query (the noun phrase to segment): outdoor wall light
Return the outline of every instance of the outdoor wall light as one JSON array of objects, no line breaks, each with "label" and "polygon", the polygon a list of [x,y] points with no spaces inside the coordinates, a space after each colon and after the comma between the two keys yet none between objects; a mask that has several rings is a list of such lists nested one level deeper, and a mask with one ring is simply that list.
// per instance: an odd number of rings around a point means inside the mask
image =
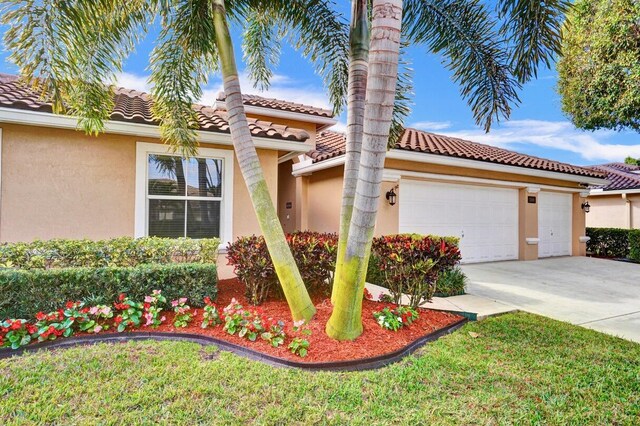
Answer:
[{"label": "outdoor wall light", "polygon": [[396,203],[397,194],[395,192],[396,187],[391,188],[390,190],[386,192],[386,198],[388,202],[391,206],[395,205]]},{"label": "outdoor wall light", "polygon": [[586,213],[589,213],[590,209],[590,205],[588,201],[584,203],[583,202],[581,206],[582,210]]}]

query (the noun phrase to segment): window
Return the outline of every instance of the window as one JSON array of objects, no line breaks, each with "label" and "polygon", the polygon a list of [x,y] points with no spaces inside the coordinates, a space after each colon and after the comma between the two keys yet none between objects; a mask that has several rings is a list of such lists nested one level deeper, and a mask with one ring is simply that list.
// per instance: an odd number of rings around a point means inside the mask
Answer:
[{"label": "window", "polygon": [[164,145],[138,143],[136,203],[136,236],[143,236],[206,238],[219,237],[225,242],[230,239],[231,172],[225,169],[232,168],[232,156],[231,151],[209,149],[200,149],[198,156],[187,159],[172,153],[168,153]]}]

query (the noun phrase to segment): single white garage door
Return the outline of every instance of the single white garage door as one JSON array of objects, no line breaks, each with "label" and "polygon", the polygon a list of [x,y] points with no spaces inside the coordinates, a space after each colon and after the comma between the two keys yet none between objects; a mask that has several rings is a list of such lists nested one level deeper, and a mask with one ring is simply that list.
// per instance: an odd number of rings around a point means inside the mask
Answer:
[{"label": "single white garage door", "polygon": [[460,246],[463,263],[518,259],[518,193],[516,189],[510,189],[465,185],[438,183],[403,179],[400,184],[399,211],[399,232],[404,233],[433,234],[443,236],[456,236],[461,238]]},{"label": "single white garage door", "polygon": [[539,238],[539,257],[566,256],[571,255],[572,215],[572,194],[548,192],[540,192],[538,195],[538,201],[539,205],[538,210]]}]

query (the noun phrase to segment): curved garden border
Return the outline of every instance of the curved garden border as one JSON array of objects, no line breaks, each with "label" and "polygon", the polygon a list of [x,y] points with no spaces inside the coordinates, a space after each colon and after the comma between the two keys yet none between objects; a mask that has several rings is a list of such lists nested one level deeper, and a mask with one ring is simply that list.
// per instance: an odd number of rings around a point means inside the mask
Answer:
[{"label": "curved garden border", "polygon": [[189,333],[147,332],[110,333],[97,335],[87,335],[37,343],[16,350],[5,348],[0,350],[0,359],[5,359],[31,352],[41,350],[47,350],[89,345],[104,342],[118,342],[144,340],[167,341],[187,341],[197,343],[204,346],[213,345],[222,350],[228,351],[247,358],[276,366],[295,368],[313,371],[357,371],[377,369],[400,360],[424,345],[456,330],[469,321],[466,317],[454,322],[454,323],[419,338],[401,349],[379,356],[354,360],[309,363],[293,361],[265,354],[258,351],[223,340],[203,335]]}]

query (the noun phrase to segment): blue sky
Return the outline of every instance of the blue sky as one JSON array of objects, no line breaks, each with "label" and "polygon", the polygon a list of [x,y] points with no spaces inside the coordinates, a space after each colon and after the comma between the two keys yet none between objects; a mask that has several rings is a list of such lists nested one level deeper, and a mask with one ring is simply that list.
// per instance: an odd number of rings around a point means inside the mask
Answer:
[{"label": "blue sky", "polygon": [[[628,154],[640,158],[640,134],[635,132],[621,132],[608,131],[586,132],[575,129],[561,112],[559,95],[555,92],[556,74],[554,69],[541,69],[538,79],[526,84],[520,94],[522,104],[515,108],[509,121],[504,121],[497,125],[487,134],[474,123],[470,110],[459,94],[458,87],[451,79],[451,73],[443,66],[439,57],[429,53],[424,48],[416,47],[408,51],[414,71],[414,100],[413,111],[406,124],[426,131],[460,137],[525,153],[580,165],[623,160]],[[243,91],[312,105],[329,107],[320,78],[314,74],[311,64],[294,51],[285,45],[269,92],[259,92],[243,74],[242,82]],[[157,32],[155,28],[145,39],[125,64],[124,73],[118,76],[118,83],[125,87],[147,91],[148,59]],[[221,87],[219,76],[212,76],[201,102],[212,103]],[[0,54],[0,72],[16,73],[18,69],[7,60],[7,53],[3,50]],[[243,70],[242,55],[238,31],[234,31],[239,68]],[[337,129],[342,129],[347,118],[342,115]]]}]

